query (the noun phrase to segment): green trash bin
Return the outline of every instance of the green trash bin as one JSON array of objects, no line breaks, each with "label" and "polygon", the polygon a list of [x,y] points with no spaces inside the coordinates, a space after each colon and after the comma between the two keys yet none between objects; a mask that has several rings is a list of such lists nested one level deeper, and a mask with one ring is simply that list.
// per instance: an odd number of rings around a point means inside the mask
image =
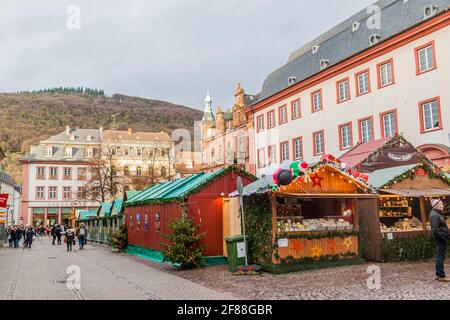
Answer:
[{"label": "green trash bin", "polygon": [[[226,237],[225,240],[227,245],[228,263],[230,271],[234,271],[237,267],[245,265],[245,245],[244,236],[240,235],[238,236],[234,236]],[[246,238],[248,242],[248,237],[246,237]]]}]

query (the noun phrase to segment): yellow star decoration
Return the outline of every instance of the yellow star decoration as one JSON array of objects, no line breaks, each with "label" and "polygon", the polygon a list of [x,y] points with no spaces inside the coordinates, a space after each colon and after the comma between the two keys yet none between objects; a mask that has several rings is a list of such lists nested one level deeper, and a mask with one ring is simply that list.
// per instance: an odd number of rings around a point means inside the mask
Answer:
[{"label": "yellow star decoration", "polygon": [[347,247],[347,250],[351,250],[350,249],[353,245],[352,240],[349,236],[348,238],[345,238],[344,242],[343,240],[343,245]]},{"label": "yellow star decoration", "polygon": [[317,246],[312,248],[311,247],[312,257],[314,258],[318,258],[316,259],[320,258],[321,254],[322,254],[322,250],[318,247]]}]

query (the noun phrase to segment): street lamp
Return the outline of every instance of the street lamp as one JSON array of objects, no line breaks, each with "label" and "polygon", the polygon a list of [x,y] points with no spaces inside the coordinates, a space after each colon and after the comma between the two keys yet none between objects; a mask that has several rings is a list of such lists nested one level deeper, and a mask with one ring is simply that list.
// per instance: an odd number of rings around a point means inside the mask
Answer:
[{"label": "street lamp", "polygon": [[6,205],[6,226],[7,226],[11,225],[9,223],[9,210],[11,206],[10,205]]}]

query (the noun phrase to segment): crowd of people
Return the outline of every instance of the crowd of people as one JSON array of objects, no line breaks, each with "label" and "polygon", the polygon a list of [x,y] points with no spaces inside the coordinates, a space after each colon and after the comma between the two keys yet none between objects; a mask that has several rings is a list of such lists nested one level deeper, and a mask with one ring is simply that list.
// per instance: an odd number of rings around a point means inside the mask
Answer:
[{"label": "crowd of people", "polygon": [[[68,251],[72,251],[72,247],[76,244],[76,237],[78,240],[79,250],[84,250],[84,246],[87,238],[87,230],[84,224],[82,224],[75,229],[73,229],[65,225],[56,224],[49,227],[42,225],[35,227],[28,225],[23,225],[9,226],[6,231],[6,241],[9,243],[9,247],[18,248],[22,245],[22,247],[31,249],[31,246],[35,237],[52,237],[52,245],[62,245],[62,238],[64,235],[64,242],[66,245]],[[21,244],[22,239],[23,243]]]}]

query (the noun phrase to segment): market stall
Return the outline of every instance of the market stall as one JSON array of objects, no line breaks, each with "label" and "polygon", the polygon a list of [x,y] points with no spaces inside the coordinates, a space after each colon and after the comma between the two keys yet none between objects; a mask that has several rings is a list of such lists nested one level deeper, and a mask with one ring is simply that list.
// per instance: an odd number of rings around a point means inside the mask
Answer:
[{"label": "market stall", "polygon": [[[307,264],[318,265],[331,265],[351,263],[361,260],[361,256],[371,256],[370,237],[360,237],[360,233],[366,234],[367,228],[360,222],[377,219],[377,196],[375,190],[367,182],[368,177],[357,172],[347,169],[333,157],[327,156],[319,163],[312,166],[294,162],[290,166],[289,170],[275,172],[271,186],[266,177],[244,188],[244,204],[249,238],[249,253],[253,262],[271,266],[296,265],[301,269]],[[292,177],[288,179],[290,170]]]},{"label": "market stall", "polygon": [[[414,164],[410,165],[387,168],[375,171],[369,175],[369,183],[377,188],[379,194],[378,205],[378,209],[379,223],[372,226],[375,229],[379,227],[381,244],[380,255],[379,260],[383,261],[388,260],[386,251],[394,244],[396,239],[410,238],[412,242],[416,237],[424,238],[428,237],[431,230],[429,220],[429,216],[431,209],[431,200],[439,198],[448,205],[450,198],[450,179],[440,170],[427,164]],[[374,246],[379,245],[374,242]],[[450,219],[448,223],[450,227]]]},{"label": "market stall", "polygon": [[177,179],[172,181],[155,185],[130,198],[124,205],[125,209],[129,248],[142,252],[149,256],[155,255],[161,258],[163,247],[163,242],[167,241],[167,235],[171,233],[170,223],[180,218],[183,213],[194,220],[199,227],[198,232],[204,234],[200,244],[205,246],[203,254],[210,261],[217,256],[223,261],[224,250],[223,245],[223,207],[224,199],[228,194],[236,189],[237,178],[241,177],[245,186],[255,180],[250,174],[236,167],[228,167],[211,173],[201,173],[184,178]]}]

